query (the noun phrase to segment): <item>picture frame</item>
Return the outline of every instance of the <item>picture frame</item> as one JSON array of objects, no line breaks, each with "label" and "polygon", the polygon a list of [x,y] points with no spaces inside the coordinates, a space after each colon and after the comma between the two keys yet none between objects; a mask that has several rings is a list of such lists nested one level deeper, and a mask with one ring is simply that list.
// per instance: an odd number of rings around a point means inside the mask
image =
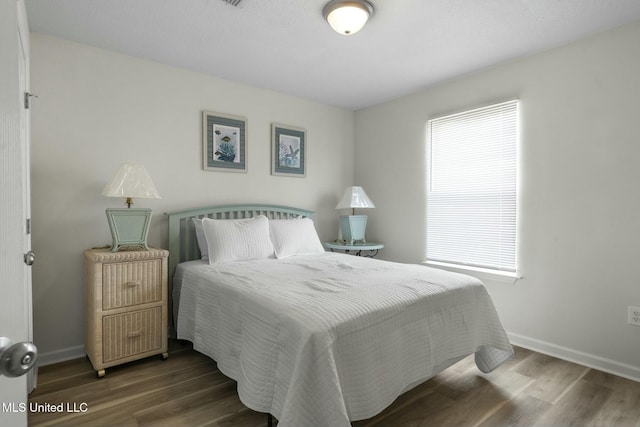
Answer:
[{"label": "picture frame", "polygon": [[247,119],[244,117],[213,112],[207,111],[203,111],[202,115],[203,127],[202,139],[203,149],[203,169],[210,171],[221,171],[247,173]]},{"label": "picture frame", "polygon": [[276,123],[272,123],[272,152],[271,171],[272,175],[296,177],[306,177],[306,172],[307,158],[306,130],[302,128],[286,125]]}]

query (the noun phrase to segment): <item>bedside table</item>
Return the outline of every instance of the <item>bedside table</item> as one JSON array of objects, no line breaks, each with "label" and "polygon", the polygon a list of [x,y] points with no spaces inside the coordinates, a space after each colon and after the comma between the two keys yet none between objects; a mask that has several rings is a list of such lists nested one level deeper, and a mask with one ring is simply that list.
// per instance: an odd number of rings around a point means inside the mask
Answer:
[{"label": "bedside table", "polygon": [[[356,242],[354,244],[350,244],[334,242],[327,242],[323,245],[332,252],[335,250],[340,250],[347,254],[352,252],[353,250],[356,256],[364,256],[372,258],[378,254],[378,251],[384,247],[384,244],[381,243],[369,242],[364,243]],[[371,253],[362,255],[362,251],[367,251]]]},{"label": "bedside table", "polygon": [[139,250],[111,252],[109,248],[85,250],[84,296],[85,300],[85,351],[99,377],[104,377],[106,368],[153,355],[162,354],[163,358],[167,359],[167,329],[168,325],[167,308],[167,274],[168,251],[161,249]]}]

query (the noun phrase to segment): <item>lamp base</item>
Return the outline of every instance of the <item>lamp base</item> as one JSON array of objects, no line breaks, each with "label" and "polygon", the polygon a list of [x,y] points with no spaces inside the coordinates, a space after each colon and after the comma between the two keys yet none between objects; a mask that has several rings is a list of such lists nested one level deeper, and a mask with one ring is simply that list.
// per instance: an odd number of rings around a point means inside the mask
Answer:
[{"label": "lamp base", "polygon": [[111,251],[116,252],[127,247],[138,247],[148,251],[147,241],[146,243],[151,215],[151,209],[117,209],[107,208],[106,212],[113,241]]},{"label": "lamp base", "polygon": [[343,240],[352,245],[354,242],[359,241],[366,243],[365,234],[367,219],[367,215],[344,215],[340,217],[341,232]]}]

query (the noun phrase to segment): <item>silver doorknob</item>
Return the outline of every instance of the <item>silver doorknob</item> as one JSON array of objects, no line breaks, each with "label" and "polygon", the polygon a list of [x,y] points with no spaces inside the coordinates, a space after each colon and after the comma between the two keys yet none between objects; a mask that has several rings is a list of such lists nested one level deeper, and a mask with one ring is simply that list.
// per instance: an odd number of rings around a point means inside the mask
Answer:
[{"label": "silver doorknob", "polygon": [[32,343],[22,342],[13,344],[11,340],[5,337],[0,337],[0,374],[9,377],[17,377],[23,375],[35,366],[38,355],[36,346]]},{"label": "silver doorknob", "polygon": [[30,266],[34,264],[36,257],[35,253],[32,251],[28,251],[28,252],[24,254],[24,261],[27,266]]}]

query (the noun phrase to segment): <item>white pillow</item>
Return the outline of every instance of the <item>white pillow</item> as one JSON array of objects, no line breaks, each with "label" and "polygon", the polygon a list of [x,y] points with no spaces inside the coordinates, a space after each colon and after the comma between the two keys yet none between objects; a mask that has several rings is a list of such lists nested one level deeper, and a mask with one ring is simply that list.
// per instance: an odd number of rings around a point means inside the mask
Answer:
[{"label": "white pillow", "polygon": [[302,255],[320,253],[326,252],[325,251],[316,231],[312,220],[308,218],[302,218],[298,219],[270,220],[269,225],[271,237],[275,252],[277,258],[283,258],[295,255]]},{"label": "white pillow", "polygon": [[202,223],[202,218],[191,218],[194,224],[196,235],[197,241],[200,251],[201,255],[201,259],[208,261],[208,250],[206,238],[203,228]]},{"label": "white pillow", "polygon": [[209,264],[255,259],[270,258],[274,256],[274,249],[269,236],[269,221],[263,214],[250,219],[246,220],[216,220],[208,218],[202,218],[202,224],[207,243]]},{"label": "white pillow", "polygon": [[[191,218],[194,224],[196,235],[198,245],[200,250],[201,256],[201,260],[208,261],[208,247],[206,237],[202,225],[202,218]],[[235,219],[229,220],[225,219],[219,221],[247,221],[252,218],[246,218],[244,219]]]}]

